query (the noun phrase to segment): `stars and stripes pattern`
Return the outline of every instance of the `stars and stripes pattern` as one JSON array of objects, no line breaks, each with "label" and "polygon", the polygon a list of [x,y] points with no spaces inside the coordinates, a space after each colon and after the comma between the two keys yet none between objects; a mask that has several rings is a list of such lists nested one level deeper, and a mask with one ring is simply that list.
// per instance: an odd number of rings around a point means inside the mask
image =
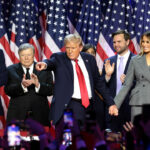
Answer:
[{"label": "stars and stripes pattern", "polygon": [[42,33],[40,24],[39,19],[39,15],[37,10],[36,9],[35,4],[31,1],[33,0],[12,0],[9,19],[8,21],[9,23],[8,25],[9,29],[10,41],[11,39],[10,44],[12,51],[14,51],[17,60],[18,59],[19,61],[18,52],[18,47],[23,43],[29,42],[30,43],[34,45],[35,49],[35,60],[37,61],[41,60],[41,55],[42,37]]},{"label": "stars and stripes pattern", "polygon": [[76,1],[72,0],[69,0],[68,7],[68,17],[73,26],[80,35],[81,36],[84,43],[90,43],[94,45],[97,45],[99,34],[101,30],[102,24],[102,18],[101,5],[100,1],[92,0],[85,0],[81,2],[80,0]]},{"label": "stars and stripes pattern", "polygon": [[[102,69],[104,59],[116,54],[115,53],[112,44],[111,34],[117,30],[122,29],[127,31],[130,33],[132,41],[131,41],[129,49],[135,53],[138,53],[140,50],[138,45],[141,34],[149,29],[150,25],[150,2],[146,0],[141,1],[141,0],[100,0],[6,0],[8,1],[2,0],[0,2],[0,47],[4,53],[7,66],[19,62],[18,51],[18,46],[24,42],[28,42],[34,45],[36,50],[35,61],[39,61],[46,58],[50,58],[51,54],[56,52],[65,51],[63,44],[63,40],[66,35],[70,33],[75,33],[79,34],[82,38],[84,44],[89,43],[93,44],[97,49],[97,55],[96,57],[99,68]],[[7,109],[9,101],[8,96],[4,92],[2,87],[0,91],[2,98],[2,102],[1,103],[4,109],[5,115],[6,116]]]},{"label": "stars and stripes pattern", "polygon": [[114,55],[115,55],[115,51],[113,48],[112,33],[118,30],[125,30],[130,33],[131,38],[133,41],[131,41],[129,48],[132,52],[137,53],[135,49],[135,47],[133,43],[135,37],[135,32],[134,27],[135,29],[135,25],[133,22],[131,7],[128,0],[119,0],[121,1],[115,0],[109,0],[107,6],[107,10],[105,13],[105,15],[102,30],[99,37],[99,41],[97,45],[97,52],[99,55],[97,56],[97,60],[99,57],[101,63],[99,64],[102,64],[104,60],[105,59]]},{"label": "stars and stripes pattern", "polygon": [[140,37],[143,32],[150,30],[150,1],[145,0],[139,1],[141,0],[136,0],[134,6],[134,11],[133,9],[134,13],[133,18],[134,18],[134,22],[136,26],[135,30],[137,42],[139,43],[140,41]]},{"label": "stars and stripes pattern", "polygon": [[48,58],[50,57],[52,53],[63,51],[64,51],[63,45],[63,40],[66,35],[69,34],[69,29],[68,25],[67,16],[66,6],[64,0],[60,0],[54,1],[56,0],[51,0],[48,6],[47,11],[46,27],[45,36],[45,41],[43,49],[44,58]]},{"label": "stars and stripes pattern", "polygon": [[[14,62],[13,60],[13,56],[14,56],[10,49],[9,42],[8,38],[6,25],[5,21],[4,8],[4,1],[2,0],[0,3],[0,49],[2,49],[6,60],[7,60],[6,65],[7,63],[7,66],[13,63]],[[9,101],[9,98],[5,95],[4,91],[4,87],[0,87],[0,110],[1,108],[0,113],[0,129],[4,127],[5,123],[5,121],[7,110],[8,105]]]}]

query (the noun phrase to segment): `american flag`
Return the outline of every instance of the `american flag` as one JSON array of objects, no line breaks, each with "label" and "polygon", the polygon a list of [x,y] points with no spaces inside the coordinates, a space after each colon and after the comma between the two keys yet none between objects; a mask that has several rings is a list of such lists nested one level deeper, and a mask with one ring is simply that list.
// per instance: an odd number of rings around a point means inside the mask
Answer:
[{"label": "american flag", "polygon": [[[18,51],[18,46],[24,42],[28,42],[34,45],[36,52],[35,56],[35,60],[37,61],[41,60],[42,35],[41,28],[39,21],[39,15],[37,10],[32,0],[15,0],[7,1],[1,0],[0,3],[0,47],[3,51],[5,55],[5,58],[7,66],[19,62]],[[4,92],[3,86],[0,91],[1,99],[2,99],[1,103],[4,109],[4,114],[6,119],[6,115],[9,101],[8,97]]]},{"label": "american flag", "polygon": [[14,63],[13,56],[14,58],[14,54],[11,52],[9,42],[7,31],[7,26],[6,21],[9,21],[7,20],[8,18],[8,14],[7,7],[8,9],[7,4],[9,3],[4,3],[4,0],[0,1],[0,47],[3,51],[5,55],[5,59],[7,59],[7,63],[6,61],[7,66],[13,63]]},{"label": "american flag", "polygon": [[138,44],[140,40],[140,36],[144,33],[143,32],[150,30],[150,1],[146,0],[141,0],[143,1],[137,0],[136,0],[134,4],[134,12],[133,19],[134,17],[134,22],[136,26],[135,30],[136,36],[138,42]]},{"label": "american flag", "polygon": [[[49,58],[51,54],[60,51],[64,51],[63,44],[63,40],[65,36],[69,33],[76,33],[80,34],[84,43],[90,43],[97,46],[97,54],[96,58],[100,69],[102,69],[104,59],[116,54],[112,46],[112,42],[111,33],[119,29],[123,29],[129,32],[131,36],[132,40],[130,48],[134,53],[139,53],[139,47],[137,42],[144,31],[149,30],[150,14],[150,2],[146,0],[102,0],[0,0],[0,47],[4,53],[7,66],[19,62],[18,51],[18,46],[24,42],[28,42],[34,45],[36,50],[36,55],[35,60],[38,61],[45,58]],[[9,100],[7,96],[3,93],[3,88],[1,88],[0,92],[2,95],[2,105],[4,109],[4,113],[6,117],[7,108]],[[131,3],[133,5],[131,8]]]},{"label": "american flag", "polygon": [[92,0],[85,0],[83,1],[79,0],[75,1],[73,0],[69,0],[68,3],[68,17],[73,26],[80,35],[81,36],[84,43],[90,43],[96,46],[97,44],[99,35],[101,30],[102,24],[103,19],[102,21],[101,5],[100,1]]},{"label": "american flag", "polygon": [[[30,43],[34,45],[35,49],[35,60],[37,61],[41,60],[41,56],[42,40],[42,32],[39,20],[39,15],[35,5],[32,0],[12,0],[11,5],[9,20],[8,19],[9,25],[7,26],[9,26],[10,44],[12,51],[15,53],[16,59],[17,60],[19,60],[18,53],[18,47],[23,43],[29,42]],[[17,62],[19,61],[15,61]]]},{"label": "american flag", "polygon": [[[88,43],[89,43],[95,46],[97,45],[99,36],[100,33],[102,28],[104,15],[105,13],[104,9],[101,9],[103,5],[105,8],[107,5],[107,3],[104,3],[104,0],[102,2],[97,0],[79,0],[73,1],[75,0],[69,0],[68,7],[68,16],[70,31],[72,33],[78,33],[82,37],[83,43],[87,44]],[[100,68],[101,68],[101,64],[100,59],[97,59],[97,63],[99,67]]]},{"label": "american flag", "polygon": [[[6,62],[7,66],[13,63],[13,56],[14,56],[10,49],[9,42],[7,34],[5,19],[4,12],[4,8],[7,8],[5,7],[4,6],[4,1],[2,1],[4,0],[0,1],[0,49],[2,49],[6,60],[7,60]],[[4,127],[5,122],[4,117],[6,118],[7,109],[9,101],[8,97],[6,96],[4,92],[4,88],[2,87],[0,87],[0,110],[1,108],[0,113],[0,128]]]},{"label": "american flag", "polygon": [[41,4],[43,4],[41,0],[40,3],[40,8],[42,8],[43,7],[46,12],[47,16],[46,17],[46,30],[44,34],[44,38],[45,40],[43,49],[43,59],[46,58],[50,58],[51,54],[57,52],[64,51],[63,45],[63,40],[66,35],[69,34],[69,30],[67,16],[65,1],[64,0],[60,0],[54,1],[56,0],[53,0],[49,1],[49,3],[45,1],[45,4],[48,4],[46,9],[44,4],[42,7]]},{"label": "american flag", "polygon": [[99,41],[97,45],[97,51],[100,57],[99,57],[101,60],[101,64],[103,63],[104,59],[105,59],[114,55],[115,55],[115,51],[113,48],[113,44],[111,36],[113,32],[117,31],[118,30],[125,30],[129,32],[131,36],[132,41],[131,42],[129,48],[132,52],[137,53],[137,52],[135,49],[136,44],[135,35],[135,23],[133,22],[132,13],[132,9],[130,4],[128,0],[109,0],[108,2],[107,11],[106,11],[103,25],[102,30],[99,37]]},{"label": "american flag", "polygon": [[105,18],[105,16],[109,2],[109,0],[105,1],[107,0],[103,0],[99,1],[101,2],[101,10],[104,16]]}]

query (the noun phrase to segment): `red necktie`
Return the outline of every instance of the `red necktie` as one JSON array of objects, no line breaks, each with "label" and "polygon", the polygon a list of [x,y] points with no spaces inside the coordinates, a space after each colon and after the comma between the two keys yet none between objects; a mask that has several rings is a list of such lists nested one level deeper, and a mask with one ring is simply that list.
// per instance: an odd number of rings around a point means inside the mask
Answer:
[{"label": "red necktie", "polygon": [[78,78],[80,89],[81,97],[82,101],[82,105],[86,108],[88,107],[90,103],[89,104],[89,99],[87,90],[85,80],[82,72],[81,69],[78,64],[78,60],[75,60],[76,65],[75,63],[75,65]]}]

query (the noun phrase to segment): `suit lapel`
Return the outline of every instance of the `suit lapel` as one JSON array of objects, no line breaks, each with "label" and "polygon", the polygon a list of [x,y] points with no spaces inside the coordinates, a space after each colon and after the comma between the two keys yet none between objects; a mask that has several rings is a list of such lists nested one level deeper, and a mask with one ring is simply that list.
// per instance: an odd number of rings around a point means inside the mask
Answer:
[{"label": "suit lapel", "polygon": [[18,63],[17,68],[16,66],[16,71],[20,77],[23,77],[23,74],[25,74],[22,67],[21,63]]},{"label": "suit lapel", "polygon": [[[113,58],[112,60],[111,58],[111,66],[114,62],[115,64],[114,73],[112,75],[115,77],[112,77],[113,81],[114,89],[116,89],[116,85],[117,77],[117,56],[119,55],[115,55]],[[116,92],[115,91],[115,93],[116,93]]]},{"label": "suit lapel", "polygon": [[[17,69],[16,70],[20,77],[21,75],[23,78],[23,74],[25,74],[23,69],[21,63],[18,63],[17,68],[16,66]],[[41,74],[40,73],[40,71],[37,71],[35,68],[36,62],[34,62],[33,73],[37,75]]]},{"label": "suit lapel", "polygon": [[148,65],[147,67],[146,59],[145,55],[138,57],[137,60],[139,68],[142,68],[140,69],[141,71],[141,72],[148,81],[150,81],[150,73]]},{"label": "suit lapel", "polygon": [[118,55],[115,55],[113,59],[111,61],[111,66],[114,62],[115,64],[115,66],[114,71],[116,77],[117,73],[116,75],[117,69],[117,59]]},{"label": "suit lapel", "polygon": [[87,70],[88,70],[88,74],[90,71],[89,72],[90,69],[89,64],[89,60],[85,57],[86,56],[81,54],[81,56],[83,60]]},{"label": "suit lapel", "polygon": [[71,61],[67,56],[65,52],[64,55],[64,66],[65,64],[64,70],[66,68],[68,72],[69,70],[69,74],[72,80],[73,83],[73,75],[74,77],[73,72],[73,67]]},{"label": "suit lapel", "polygon": [[84,62],[86,68],[89,75],[89,77],[91,88],[92,90],[93,85],[93,83],[92,80],[93,82],[92,78],[93,78],[91,69],[89,61],[90,60],[86,57],[87,56],[82,53],[80,53],[81,56]]},{"label": "suit lapel", "polygon": [[125,67],[124,74],[128,73],[127,72],[128,67],[131,59],[132,57],[133,55],[134,57],[134,54],[130,52],[130,53],[127,63]]},{"label": "suit lapel", "polygon": [[36,62],[34,62],[33,73],[38,76],[40,73],[40,71],[37,71],[35,68]]},{"label": "suit lapel", "polygon": [[88,72],[89,75],[91,73],[89,63],[88,57],[87,59],[86,56],[81,53],[82,54],[80,54],[83,60],[85,65]]}]

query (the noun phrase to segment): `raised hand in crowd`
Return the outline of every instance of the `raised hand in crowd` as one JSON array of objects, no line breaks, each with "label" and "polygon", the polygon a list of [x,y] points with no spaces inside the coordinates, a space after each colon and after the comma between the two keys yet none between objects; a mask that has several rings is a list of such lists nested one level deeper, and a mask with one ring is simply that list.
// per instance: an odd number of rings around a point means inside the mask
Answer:
[{"label": "raised hand in crowd", "polygon": [[106,60],[105,64],[103,65],[105,66],[106,78],[108,77],[112,77],[111,76],[114,71],[115,64],[114,62],[111,66],[110,61],[111,60]]},{"label": "raised hand in crowd", "polygon": [[126,122],[123,126],[125,130],[125,131],[129,132],[133,130],[134,126],[132,123],[133,122]]}]

